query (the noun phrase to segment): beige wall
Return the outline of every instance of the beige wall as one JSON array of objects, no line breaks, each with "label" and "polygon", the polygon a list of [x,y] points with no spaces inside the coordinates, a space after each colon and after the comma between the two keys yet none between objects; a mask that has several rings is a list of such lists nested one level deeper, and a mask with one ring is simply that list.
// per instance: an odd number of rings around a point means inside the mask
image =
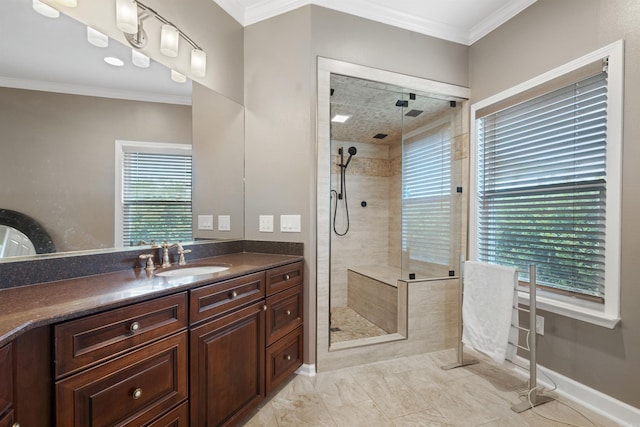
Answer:
[{"label": "beige wall", "polygon": [[640,129],[636,123],[640,112],[640,43],[640,2],[624,0],[538,0],[535,4],[475,44],[470,49],[470,81],[474,101],[480,100],[620,39],[625,39],[625,63],[624,146],[622,203],[621,324],[612,330],[544,312],[546,334],[539,339],[538,362],[542,365],[633,406],[640,407],[640,362],[640,312],[638,308],[640,293],[637,277],[637,267],[640,262],[640,225],[637,220],[640,215],[640,169],[636,166],[640,155]]},{"label": "beige wall", "polygon": [[[246,218],[245,237],[249,239],[304,242],[306,263],[305,296],[308,305],[305,314],[305,363],[315,363],[315,314],[316,299],[315,230],[316,124],[316,58],[321,56],[464,86],[468,84],[468,47],[436,39],[316,6],[307,6],[245,28],[246,190],[245,208]],[[302,214],[302,233],[296,234],[278,232],[280,214]],[[276,216],[276,233],[258,233],[258,214],[272,214]]]},{"label": "beige wall", "polygon": [[25,213],[40,222],[51,236],[58,251],[104,248],[114,246],[115,140],[124,140],[181,143],[191,143],[191,107],[187,106],[131,101],[5,88],[0,88],[0,193],[0,207]]}]

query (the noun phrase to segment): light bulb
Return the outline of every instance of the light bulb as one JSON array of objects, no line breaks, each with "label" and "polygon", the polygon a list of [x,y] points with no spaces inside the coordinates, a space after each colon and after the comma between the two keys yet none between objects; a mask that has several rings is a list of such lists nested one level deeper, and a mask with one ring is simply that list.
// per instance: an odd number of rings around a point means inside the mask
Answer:
[{"label": "light bulb", "polygon": [[161,32],[161,45],[160,49],[162,54],[169,57],[178,57],[179,33],[177,29],[171,25],[167,24],[163,24]]},{"label": "light bulb", "polygon": [[175,71],[176,70],[171,70],[171,78],[174,82],[181,83],[185,83],[187,79],[184,75],[180,73]]},{"label": "light bulb", "polygon": [[137,66],[141,68],[148,68],[150,65],[150,59],[149,57],[134,49],[132,49],[132,63]]},{"label": "light bulb", "polygon": [[91,27],[87,26],[87,39],[89,43],[95,46],[100,47],[107,47],[109,40],[108,36],[96,30]]},{"label": "light bulb", "polygon": [[38,0],[32,0],[32,6],[35,11],[44,16],[52,18],[59,18],[60,12],[54,8]]},{"label": "light bulb", "polygon": [[204,77],[206,74],[206,54],[204,51],[193,48],[191,55],[191,71],[194,76],[199,77]]},{"label": "light bulb", "polygon": [[132,0],[116,0],[116,22],[119,29],[125,33],[132,34],[136,34],[138,31],[138,17],[137,4]]}]

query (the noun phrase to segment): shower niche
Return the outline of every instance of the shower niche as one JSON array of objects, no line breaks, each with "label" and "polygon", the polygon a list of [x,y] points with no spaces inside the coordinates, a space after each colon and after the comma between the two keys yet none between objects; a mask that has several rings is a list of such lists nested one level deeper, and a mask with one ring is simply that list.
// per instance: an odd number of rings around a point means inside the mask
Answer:
[{"label": "shower niche", "polygon": [[[377,344],[389,345],[407,339],[409,332],[410,287],[427,281],[457,277],[463,245],[463,211],[467,208],[462,191],[467,152],[468,135],[464,123],[467,89],[331,60],[319,64],[318,197],[318,362],[320,366],[324,354]],[[322,252],[324,241],[328,252]],[[327,353],[320,350],[326,345]]]}]

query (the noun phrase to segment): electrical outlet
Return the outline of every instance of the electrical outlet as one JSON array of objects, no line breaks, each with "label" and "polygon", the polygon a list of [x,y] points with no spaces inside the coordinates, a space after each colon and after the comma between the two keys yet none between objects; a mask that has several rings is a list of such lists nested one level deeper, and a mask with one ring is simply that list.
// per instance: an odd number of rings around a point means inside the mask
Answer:
[{"label": "electrical outlet", "polygon": [[535,324],[536,333],[540,335],[544,335],[544,317],[537,315],[536,316],[536,326]]}]

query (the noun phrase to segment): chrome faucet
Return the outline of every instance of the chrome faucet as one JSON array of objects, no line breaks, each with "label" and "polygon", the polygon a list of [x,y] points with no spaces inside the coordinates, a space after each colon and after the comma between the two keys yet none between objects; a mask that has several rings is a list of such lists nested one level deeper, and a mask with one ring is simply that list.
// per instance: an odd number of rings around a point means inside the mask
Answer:
[{"label": "chrome faucet", "polygon": [[190,249],[183,249],[182,245],[179,243],[178,244],[178,249],[177,251],[179,255],[179,258],[178,265],[185,265],[186,263],[184,256],[184,254],[187,254],[192,252],[192,250]]},{"label": "chrome faucet", "polygon": [[162,268],[167,268],[171,266],[169,255],[169,249],[174,248],[172,247],[177,247],[181,244],[177,243],[170,245],[169,245],[166,241],[162,243]]},{"label": "chrome faucet", "polygon": [[169,245],[165,240],[162,245],[162,268],[167,268],[171,266],[169,254],[169,250],[177,246],[177,252],[179,256],[178,265],[185,265],[186,263],[184,256],[192,251],[189,249],[185,250],[180,242]]},{"label": "chrome faucet", "polygon": [[138,257],[142,260],[146,260],[145,267],[145,269],[149,272],[153,271],[155,268],[154,260],[153,259],[154,255],[152,254],[142,254]]}]

